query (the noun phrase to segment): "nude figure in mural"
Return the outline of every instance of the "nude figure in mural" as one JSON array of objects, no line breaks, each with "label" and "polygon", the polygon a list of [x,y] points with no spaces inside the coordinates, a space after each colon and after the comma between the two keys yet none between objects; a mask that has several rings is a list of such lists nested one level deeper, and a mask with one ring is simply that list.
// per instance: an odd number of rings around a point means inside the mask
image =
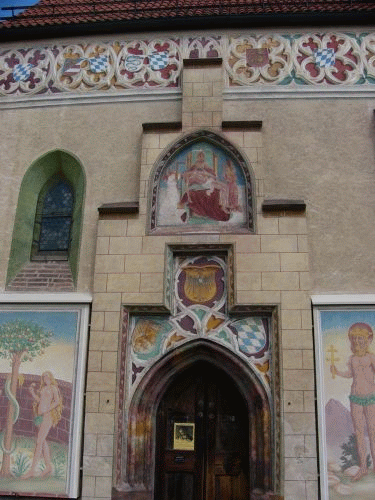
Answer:
[{"label": "nude figure in mural", "polygon": [[375,466],[375,383],[374,379],[375,369],[375,355],[369,352],[369,347],[373,339],[373,332],[370,326],[365,323],[355,323],[349,329],[348,333],[352,354],[349,358],[346,371],[341,371],[337,369],[335,365],[331,365],[331,373],[346,378],[352,378],[353,382],[351,388],[351,392],[349,396],[352,419],[356,438],[357,449],[359,458],[359,470],[352,480],[356,481],[360,479],[368,473],[366,461],[366,427],[370,442],[370,449],[374,468]]},{"label": "nude figure in mural", "polygon": [[35,418],[34,423],[39,427],[36,442],[31,469],[22,477],[25,479],[37,476],[36,470],[39,460],[43,457],[45,463],[45,467],[40,475],[42,477],[50,475],[52,471],[52,466],[51,457],[47,437],[52,425],[54,428],[61,419],[62,407],[62,399],[55,379],[51,372],[47,371],[42,374],[39,391],[35,392],[35,383],[31,384],[29,390],[34,400],[33,406]]}]

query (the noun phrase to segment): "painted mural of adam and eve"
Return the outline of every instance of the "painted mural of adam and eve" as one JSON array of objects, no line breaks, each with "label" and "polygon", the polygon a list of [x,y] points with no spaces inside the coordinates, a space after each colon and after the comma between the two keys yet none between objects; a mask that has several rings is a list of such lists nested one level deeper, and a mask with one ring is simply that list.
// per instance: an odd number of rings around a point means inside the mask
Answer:
[{"label": "painted mural of adam and eve", "polygon": [[347,331],[351,354],[344,358],[336,358],[337,351],[332,344],[327,350],[330,374],[331,374],[330,386],[340,394],[343,379],[347,379],[350,384],[348,397],[349,401],[349,412],[336,398],[331,398],[326,405],[326,416],[328,448],[334,448],[334,439],[339,436],[341,441],[346,431],[346,438],[340,445],[341,455],[338,461],[328,459],[328,483],[330,487],[330,498],[335,499],[344,496],[360,500],[372,498],[375,484],[375,355],[370,352],[370,346],[373,340],[373,328],[366,322],[357,322],[350,325]]},{"label": "painted mural of adam and eve", "polygon": [[[1,420],[0,447],[1,466],[0,471],[0,491],[24,492],[36,490],[41,493],[64,493],[65,489],[67,460],[67,444],[64,439],[50,440],[51,430],[56,429],[57,434],[64,407],[64,398],[59,384],[51,370],[42,369],[49,365],[58,369],[58,364],[53,364],[54,352],[58,350],[54,332],[33,321],[17,319],[0,324],[0,362],[2,374],[0,380],[3,384],[0,395],[3,408],[6,408],[6,417]],[[23,365],[29,367],[28,374],[21,373]],[[51,315],[44,323],[53,323]],[[10,373],[5,370],[6,365],[10,366]],[[35,366],[32,370],[30,362]]]},{"label": "painted mural of adam and eve", "polygon": [[159,191],[158,226],[182,225],[217,224],[240,225],[246,223],[245,179],[241,169],[224,151],[203,142],[187,148],[177,155],[164,171],[160,182]]}]

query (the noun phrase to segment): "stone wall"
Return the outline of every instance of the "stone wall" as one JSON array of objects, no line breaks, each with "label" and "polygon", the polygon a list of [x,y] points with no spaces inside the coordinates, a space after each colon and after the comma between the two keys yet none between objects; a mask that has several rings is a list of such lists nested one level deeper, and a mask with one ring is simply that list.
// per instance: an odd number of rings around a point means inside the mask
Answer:
[{"label": "stone wall", "polygon": [[221,82],[221,69],[191,67],[184,70],[183,132],[187,132],[197,126],[208,126],[221,133],[248,158],[256,180],[256,234],[181,234],[160,236],[147,234],[149,183],[155,161],[168,146],[182,135],[178,132],[151,132],[143,134],[140,180],[140,214],[128,216],[106,216],[99,219],[94,280],[94,294],[87,383],[85,443],[83,477],[83,499],[109,498],[112,484],[112,468],[118,458],[112,451],[113,437],[116,441],[116,395],[119,370],[116,366],[121,304],[163,304],[166,245],[233,244],[235,249],[235,291],[238,304],[271,304],[277,306],[279,313],[279,326],[275,332],[281,344],[283,414],[282,427],[285,455],[280,465],[285,472],[285,489],[282,493],[287,500],[313,500],[318,498],[314,392],[314,366],[310,298],[308,231],[305,213],[296,215],[289,212],[263,213],[261,208],[264,197],[264,168],[262,160],[264,133],[258,130],[221,131],[222,102],[219,97],[215,99],[215,108],[205,112],[205,96],[210,97],[206,88],[215,88],[214,82]]}]

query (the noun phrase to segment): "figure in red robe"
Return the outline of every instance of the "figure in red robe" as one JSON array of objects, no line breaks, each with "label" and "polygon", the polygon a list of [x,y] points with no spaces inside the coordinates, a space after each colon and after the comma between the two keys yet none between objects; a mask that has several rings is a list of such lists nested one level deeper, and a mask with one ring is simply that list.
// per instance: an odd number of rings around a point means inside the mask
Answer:
[{"label": "figure in red robe", "polygon": [[[232,210],[238,210],[238,191],[236,181],[236,177],[233,165],[227,159],[225,182],[219,180],[214,170],[206,163],[204,150],[199,150],[196,161],[184,174],[186,189],[180,200],[179,207],[187,207],[190,216],[206,217],[218,221],[229,221]],[[188,218],[185,212],[182,217],[183,222]]]}]

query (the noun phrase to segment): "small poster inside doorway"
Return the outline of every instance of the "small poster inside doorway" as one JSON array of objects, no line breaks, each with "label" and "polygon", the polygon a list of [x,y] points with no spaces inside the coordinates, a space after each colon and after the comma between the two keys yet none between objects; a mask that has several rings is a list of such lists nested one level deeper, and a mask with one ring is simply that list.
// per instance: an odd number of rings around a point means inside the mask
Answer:
[{"label": "small poster inside doorway", "polygon": [[194,450],[195,432],[195,423],[174,423],[174,435],[173,446],[174,450]]}]

